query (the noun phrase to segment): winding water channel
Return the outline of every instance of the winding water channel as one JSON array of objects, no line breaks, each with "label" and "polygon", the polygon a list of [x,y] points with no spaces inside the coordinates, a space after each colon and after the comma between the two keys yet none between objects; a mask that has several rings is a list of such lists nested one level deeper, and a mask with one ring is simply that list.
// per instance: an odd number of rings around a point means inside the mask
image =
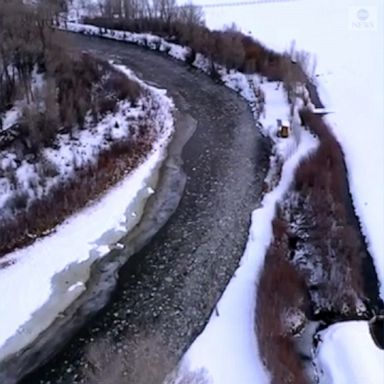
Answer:
[{"label": "winding water channel", "polygon": [[101,57],[125,64],[146,81],[166,89],[175,102],[181,120],[187,116],[195,122],[196,130],[183,149],[183,167],[186,177],[185,189],[177,209],[164,226],[144,249],[131,258],[119,274],[118,285],[107,307],[75,335],[62,351],[45,366],[24,379],[23,383],[61,383],[104,382],[96,364],[96,359],[109,361],[115,375],[121,375],[122,379],[140,384],[143,370],[152,372],[146,383],[160,381],[203,328],[218,298],[236,269],[247,239],[251,213],[258,205],[269,159],[269,142],[257,131],[249,106],[233,92],[213,82],[206,76],[164,56],[127,44],[73,35],[72,39],[78,48],[89,50]]}]

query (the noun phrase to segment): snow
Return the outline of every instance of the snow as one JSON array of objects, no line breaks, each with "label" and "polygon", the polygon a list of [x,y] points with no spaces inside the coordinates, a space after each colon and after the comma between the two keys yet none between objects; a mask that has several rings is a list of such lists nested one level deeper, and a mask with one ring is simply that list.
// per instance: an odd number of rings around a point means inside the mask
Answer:
[{"label": "snow", "polygon": [[[315,77],[323,103],[334,112],[326,117],[336,137],[341,144],[345,155],[350,187],[355,208],[381,283],[380,294],[384,300],[384,152],[382,148],[384,141],[384,34],[383,27],[384,3],[380,0],[366,0],[362,1],[350,0],[298,0],[290,2],[277,1],[235,6],[204,8],[206,23],[211,28],[221,28],[234,22],[243,32],[248,33],[268,47],[280,51],[289,50],[293,40],[297,49],[309,52],[312,56],[312,62],[317,62]],[[234,3],[230,0],[194,0],[193,4]],[[368,19],[364,23],[359,20],[358,13],[361,9],[368,11]]]},{"label": "snow", "polygon": [[[260,207],[253,212],[249,238],[240,266],[233,277],[217,307],[219,315],[213,314],[207,326],[184,356],[181,368],[186,365],[189,370],[197,372],[204,371],[210,378],[213,383],[230,384],[237,382],[244,384],[257,382],[261,384],[269,382],[269,375],[266,371],[259,355],[257,340],[254,330],[255,319],[254,318],[257,280],[262,268],[266,251],[272,240],[272,221],[274,217],[276,204],[280,201],[288,190],[294,178],[294,172],[299,163],[317,147],[318,140],[307,131],[301,128],[297,114],[290,125],[293,125],[293,134],[287,139],[279,139],[276,135],[278,128],[276,119],[289,120],[289,109],[283,89],[277,83],[267,82],[258,75],[246,75],[233,71],[227,72],[218,65],[217,70],[226,86],[236,91],[249,102],[255,115],[255,125],[259,123],[259,128],[275,142],[271,163],[283,162],[282,174],[277,186],[264,196]],[[153,49],[165,50],[162,46],[170,44],[158,37],[119,31],[104,31],[104,37],[146,45]],[[98,29],[93,26],[69,24],[69,30],[90,34],[98,34]],[[193,65],[203,71],[209,72],[209,62],[203,55],[198,54]],[[257,110],[257,90],[261,90],[264,95],[266,108],[261,115]],[[172,44],[172,50],[182,52],[177,58],[185,60],[188,49]],[[172,51],[167,49],[173,57]]]},{"label": "snow", "polygon": [[275,155],[284,162],[281,178],[277,186],[269,193],[265,195],[261,203],[261,207],[253,211],[248,241],[239,266],[221,298],[206,327],[184,356],[182,364],[197,372],[203,369],[209,375],[211,384],[231,384],[235,383],[250,384],[256,383],[261,384],[270,382],[269,375],[261,361],[255,333],[255,316],[257,282],[263,267],[264,257],[273,237],[271,224],[274,217],[276,204],[280,201],[288,190],[294,178],[294,171],[301,161],[315,150],[319,141],[307,131],[301,129],[298,138],[294,135],[289,139],[277,139],[275,135],[275,125],[268,125],[268,121],[276,123],[276,119],[287,114],[287,105],[282,91],[276,89],[276,84],[268,83],[263,87],[266,94],[266,117],[262,120],[265,131],[275,140]]},{"label": "snow", "polygon": [[[147,127],[152,129],[154,134],[158,134],[161,127],[157,122],[159,115],[152,119],[151,114],[158,113],[152,97],[152,92],[144,92],[134,107],[129,101],[123,100],[118,103],[116,113],[106,115],[95,127],[90,116],[86,116],[86,129],[74,131],[73,135],[65,134],[56,135],[55,147],[44,148],[41,152],[41,159],[39,163],[32,163],[26,159],[18,159],[16,147],[12,149],[6,148],[0,151],[0,217],[9,217],[14,214],[13,199],[17,196],[26,196],[27,203],[31,203],[34,199],[46,196],[53,187],[73,177],[75,173],[75,169],[86,165],[95,161],[97,154],[104,150],[108,150],[112,144],[118,140],[133,138],[141,122],[145,120],[154,122]],[[5,114],[4,129],[8,129],[17,120],[25,101],[18,101],[16,106]],[[33,77],[35,90],[42,87],[44,83],[42,75],[35,73]],[[44,167],[49,167],[52,171],[48,178]],[[132,73],[126,73],[130,78],[139,81]]]},{"label": "snow", "polygon": [[[336,324],[329,327],[320,333],[321,340],[316,353],[316,362],[321,374],[320,384],[382,384],[384,381],[384,351],[377,348],[370,336],[367,322],[359,321],[351,321]],[[350,346],[353,339],[353,347]]]},{"label": "snow", "polygon": [[[26,100],[16,100],[15,105],[10,109],[3,114],[2,117],[0,113],[0,121],[2,118],[2,127],[1,131],[4,131],[12,127],[17,121],[20,117],[22,108],[26,105]],[[33,93],[36,94],[41,90],[44,85],[44,78],[43,74],[39,73],[37,67],[35,67],[32,72],[31,76],[32,90]],[[17,74],[16,77],[17,79]]]},{"label": "snow", "polygon": [[[378,0],[366,0],[360,4],[354,0],[305,0],[288,2],[274,1],[255,4],[221,7],[208,7],[204,9],[208,26],[212,28],[220,28],[235,21],[244,33],[249,33],[269,47],[278,51],[289,50],[293,40],[300,50],[306,50],[312,54],[312,65],[317,64],[313,79],[317,84],[326,112],[332,112],[326,118],[344,150],[353,202],[374,261],[381,285],[380,294],[384,298],[384,202],[382,196],[384,184],[384,152],[381,147],[384,141],[383,114],[384,97],[381,85],[384,81],[383,70],[383,3]],[[204,331],[196,340],[184,357],[183,363],[195,370],[205,367],[214,383],[260,383],[269,382],[268,374],[261,363],[254,333],[254,318],[257,277],[262,266],[265,252],[271,240],[271,223],[276,203],[291,182],[292,168],[314,145],[313,140],[305,133],[294,130],[294,137],[299,141],[298,145],[287,145],[277,142],[275,156],[281,155],[285,160],[282,177],[277,187],[264,197],[261,207],[253,212],[249,239],[240,267],[232,279]],[[366,322],[350,322],[334,325],[323,332],[323,342],[319,348],[318,365],[324,373],[321,377],[322,383],[357,383],[378,384],[383,382],[383,354],[372,344]],[[267,114],[263,118],[263,126],[273,134],[273,123],[276,118],[284,118],[284,111],[271,112],[271,100],[277,108],[284,105],[278,96],[263,86],[267,100]],[[243,75],[231,74],[225,81],[227,85],[241,93],[251,104],[255,102]],[[195,62],[196,66],[204,70],[204,58],[200,57],[201,63]],[[211,0],[211,3],[234,2],[230,0]],[[195,4],[206,4],[207,0],[194,0]],[[358,18],[363,12],[368,17],[365,21]],[[366,366],[362,367],[363,355]]]},{"label": "snow", "polygon": [[20,116],[20,112],[19,108],[15,107],[11,108],[13,109],[8,110],[5,114],[3,118],[3,125],[2,130],[6,130],[13,126],[17,121]]},{"label": "snow", "polygon": [[[56,311],[51,311],[47,316],[44,324],[38,324],[32,329],[24,326],[52,297],[55,289],[54,278],[67,270],[86,261],[90,263],[96,258],[106,255],[114,244],[136,224],[141,215],[136,210],[154,191],[152,183],[152,174],[156,171],[165,155],[165,149],[173,130],[173,103],[165,94],[165,90],[158,90],[142,83],[142,86],[149,90],[158,107],[155,115],[159,125],[159,134],[152,150],[140,165],[96,202],[68,218],[65,222],[58,226],[53,234],[37,240],[30,246],[16,250],[1,259],[0,270],[0,289],[2,293],[0,303],[1,322],[0,333],[0,357],[13,352],[11,338],[16,334],[22,334],[26,342],[53,321],[60,311],[64,310],[69,303],[64,292]],[[74,300],[84,289],[88,274],[88,269],[68,286],[69,301]],[[132,72],[119,65],[119,69],[132,76]]]},{"label": "snow", "polygon": [[[244,33],[249,33],[267,46],[278,51],[290,50],[292,40],[300,50],[306,50],[312,54],[312,63],[317,63],[314,79],[318,87],[326,112],[332,112],[325,117],[344,151],[353,203],[375,265],[380,284],[380,296],[384,300],[384,152],[382,148],[384,141],[384,90],[384,59],[383,2],[379,0],[366,0],[358,2],[354,0],[311,0],[279,2],[204,9],[208,27],[220,28],[235,21]],[[366,322],[334,324],[324,335],[325,341],[321,346],[319,365],[324,368],[325,376],[321,378],[323,384],[334,383],[378,384],[384,382],[384,353],[373,345]],[[357,16],[360,9],[368,11],[367,23],[361,22]],[[231,308],[233,312],[240,310],[243,302]],[[220,367],[226,371],[230,361],[225,361]],[[194,0],[195,4],[206,4],[206,0]],[[231,353],[231,359],[237,359],[236,353]],[[202,343],[199,350],[207,347]],[[207,356],[209,363],[213,356]]]},{"label": "snow", "polygon": [[[17,262],[11,266],[0,270],[0,288],[2,292],[2,297],[0,303],[0,311],[2,315],[0,333],[0,346],[2,346],[8,338],[17,332],[19,328],[31,318],[32,314],[48,301],[52,292],[52,286],[51,281],[53,276],[63,270],[71,263],[79,263],[90,257],[93,249],[99,247],[101,257],[108,252],[109,246],[102,249],[97,245],[97,241],[107,230],[124,225],[124,211],[137,192],[145,183],[146,179],[156,164],[161,158],[161,151],[159,147],[139,168],[131,173],[126,179],[110,190],[106,196],[96,203],[68,219],[58,227],[53,235],[36,241],[30,246],[16,251],[6,256],[6,260],[11,259]],[[15,284],[15,282],[22,282],[22,284]]]},{"label": "snow", "polygon": [[[103,32],[102,36],[113,40],[124,41],[137,44],[141,46],[145,46],[153,50],[159,50],[163,52],[166,52],[175,59],[184,61],[189,51],[187,47],[182,46],[165,41],[163,38],[146,33],[135,33],[118,30],[107,30],[107,32]],[[86,35],[95,35],[99,36],[100,32],[99,28],[91,25],[70,22],[62,25],[61,28],[74,32],[83,33]]]}]

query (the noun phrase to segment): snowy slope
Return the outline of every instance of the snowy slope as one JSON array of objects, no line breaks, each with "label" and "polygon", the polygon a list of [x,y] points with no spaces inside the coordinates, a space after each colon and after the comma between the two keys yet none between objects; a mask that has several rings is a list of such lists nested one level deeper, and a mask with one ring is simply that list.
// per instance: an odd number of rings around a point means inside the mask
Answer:
[{"label": "snowy slope", "polygon": [[[384,298],[384,153],[382,149],[384,141],[384,31],[383,25],[384,3],[380,0],[297,0],[290,2],[270,2],[248,5],[204,8],[207,25],[212,28],[221,28],[234,22],[246,33],[251,32],[252,36],[264,43],[270,48],[280,51],[289,49],[292,41],[296,40],[296,49],[310,52],[317,61],[316,77],[322,100],[328,109],[334,111],[327,119],[344,151],[349,175],[349,181],[355,207],[381,282],[381,297]],[[194,4],[231,3],[237,2],[230,0],[194,0]],[[366,11],[365,17],[361,9]]]}]

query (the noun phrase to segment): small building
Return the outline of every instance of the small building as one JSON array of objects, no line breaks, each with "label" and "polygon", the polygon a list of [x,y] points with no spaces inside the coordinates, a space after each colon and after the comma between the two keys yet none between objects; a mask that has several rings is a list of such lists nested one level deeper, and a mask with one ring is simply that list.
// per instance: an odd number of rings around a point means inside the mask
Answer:
[{"label": "small building", "polygon": [[290,129],[290,125],[289,121],[278,119],[277,118],[278,134],[277,132],[278,137],[284,138],[288,138],[289,137]]}]

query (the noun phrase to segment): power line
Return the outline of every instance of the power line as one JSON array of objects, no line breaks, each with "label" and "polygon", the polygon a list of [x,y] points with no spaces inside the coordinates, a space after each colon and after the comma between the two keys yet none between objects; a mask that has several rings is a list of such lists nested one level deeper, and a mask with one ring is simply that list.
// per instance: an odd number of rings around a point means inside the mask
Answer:
[{"label": "power line", "polygon": [[244,0],[246,1],[242,1],[227,3],[222,3],[197,5],[203,8],[214,8],[231,7],[244,6],[260,4],[265,3],[280,3],[293,2],[298,0]]}]

